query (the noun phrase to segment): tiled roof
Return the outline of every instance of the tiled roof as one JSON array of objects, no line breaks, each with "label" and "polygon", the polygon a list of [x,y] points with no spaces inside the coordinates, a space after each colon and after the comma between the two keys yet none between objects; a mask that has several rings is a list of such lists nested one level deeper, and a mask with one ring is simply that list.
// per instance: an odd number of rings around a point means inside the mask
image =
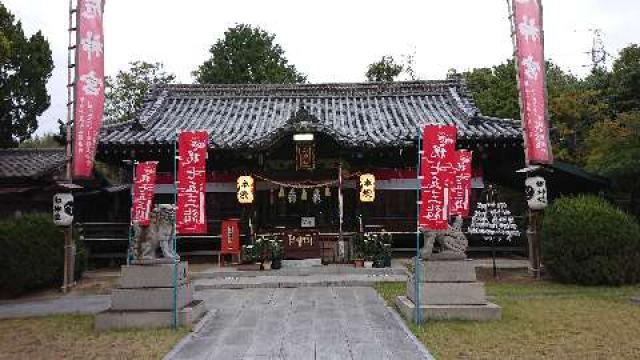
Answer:
[{"label": "tiled roof", "polygon": [[210,147],[226,149],[247,148],[265,148],[285,134],[295,131],[311,131],[324,132],[346,147],[368,147],[405,145],[415,142],[417,130],[427,124],[451,124],[457,126],[460,139],[483,141],[522,141],[519,121],[486,117],[479,113],[463,81],[459,77],[446,80],[380,83],[268,85],[171,85],[155,88],[145,102],[144,108],[134,121],[104,126],[99,141],[103,145],[167,144],[173,142],[178,130],[191,130],[208,129],[210,136]]},{"label": "tiled roof", "polygon": [[6,149],[0,151],[0,179],[37,178],[63,168],[65,164],[65,149]]}]

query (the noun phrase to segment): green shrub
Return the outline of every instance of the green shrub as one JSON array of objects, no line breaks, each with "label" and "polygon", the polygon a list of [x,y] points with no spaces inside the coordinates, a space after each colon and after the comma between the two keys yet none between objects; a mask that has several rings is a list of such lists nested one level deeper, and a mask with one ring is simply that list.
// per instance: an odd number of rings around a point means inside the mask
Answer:
[{"label": "green shrub", "polygon": [[545,212],[541,227],[541,255],[544,266],[557,281],[587,285],[620,285],[640,282],[640,227],[632,217],[611,205],[603,199],[593,196],[564,197],[555,201]]},{"label": "green shrub", "polygon": [[[64,260],[64,235],[61,229],[54,225],[50,214],[30,214],[17,219],[7,219],[0,221],[0,293],[2,297],[9,297],[16,296],[27,291],[62,285]],[[75,275],[78,279],[86,267],[86,253],[82,244],[76,241],[76,261]]]}]

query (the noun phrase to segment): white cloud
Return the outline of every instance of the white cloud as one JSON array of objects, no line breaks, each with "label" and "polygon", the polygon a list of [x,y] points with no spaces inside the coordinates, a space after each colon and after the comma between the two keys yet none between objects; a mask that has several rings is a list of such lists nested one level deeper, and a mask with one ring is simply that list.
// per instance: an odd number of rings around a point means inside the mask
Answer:
[{"label": "white cloud", "polygon": [[[366,65],[386,54],[394,55],[398,59],[415,49],[415,65],[418,76],[423,79],[443,78],[450,67],[461,71],[500,63],[512,55],[512,48],[505,0],[450,0],[342,1],[334,0],[314,1],[237,1],[225,2],[198,0],[169,1],[147,0],[107,0],[105,8],[105,56],[107,73],[111,75],[134,60],[160,61],[183,82],[191,82],[191,72],[208,57],[208,48],[234,23],[250,23],[275,33],[289,60],[308,76],[311,82],[342,82],[363,81]],[[629,43],[640,41],[635,37],[640,31],[640,3],[634,0],[578,0],[550,1],[544,1],[546,56],[576,74],[584,74],[590,58],[585,53],[591,45],[591,35],[587,30],[596,27],[603,29],[608,52],[615,53]],[[51,43],[56,67],[49,85],[53,106],[41,117],[39,133],[56,130],[56,119],[66,117],[67,0],[3,0],[4,4],[21,20],[27,33],[42,30]]]}]

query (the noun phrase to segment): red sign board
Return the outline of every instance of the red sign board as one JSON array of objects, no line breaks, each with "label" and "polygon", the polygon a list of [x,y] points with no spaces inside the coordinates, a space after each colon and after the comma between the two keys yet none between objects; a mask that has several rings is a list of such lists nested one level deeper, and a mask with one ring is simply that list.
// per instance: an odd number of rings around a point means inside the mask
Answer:
[{"label": "red sign board", "polygon": [[206,163],[208,143],[208,133],[205,131],[187,131],[179,133],[178,144],[179,158],[177,172],[178,177],[177,184],[177,191],[176,230],[178,234],[206,234],[207,230],[205,207],[206,183]]},{"label": "red sign board", "polygon": [[149,215],[153,202],[156,174],[157,162],[141,162],[136,165],[134,186],[132,208],[132,222],[137,223],[142,226],[149,226]]},{"label": "red sign board", "polygon": [[236,254],[240,252],[240,236],[239,229],[238,220],[223,220],[221,227],[221,254]]},{"label": "red sign board", "polygon": [[553,162],[552,153],[549,138],[549,130],[546,113],[545,69],[543,41],[542,11],[541,0],[513,0],[513,19],[516,41],[516,59],[520,91],[522,120],[524,132],[525,146],[525,155],[527,163],[549,164]]},{"label": "red sign board", "polygon": [[453,165],[456,160],[456,153],[455,149],[457,134],[455,126],[442,126],[432,125],[424,127],[423,138],[423,152],[421,156],[421,204],[418,223],[419,227],[431,230],[446,230],[448,226],[448,218],[450,211],[449,199],[454,177]]},{"label": "red sign board", "polygon": [[76,15],[77,32],[76,53],[76,67],[74,99],[73,144],[73,178],[88,178],[92,176],[93,163],[96,150],[98,133],[101,126],[104,108],[104,97],[105,93],[104,80],[104,69],[103,0],[78,0]]},{"label": "red sign board", "polygon": [[452,187],[450,193],[450,215],[460,215],[464,217],[468,216],[469,212],[472,170],[472,152],[467,150],[456,151],[456,160],[454,163],[454,175]]}]

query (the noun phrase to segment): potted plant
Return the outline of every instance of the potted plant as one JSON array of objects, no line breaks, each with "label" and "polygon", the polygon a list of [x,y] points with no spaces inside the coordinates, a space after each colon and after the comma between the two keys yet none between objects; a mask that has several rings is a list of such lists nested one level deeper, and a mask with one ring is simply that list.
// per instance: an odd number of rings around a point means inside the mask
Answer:
[{"label": "potted plant", "polygon": [[274,237],[273,239],[270,239],[271,251],[271,258],[272,260],[271,265],[271,269],[272,269],[276,270],[281,268],[283,254],[283,250],[282,241]]},{"label": "potted plant", "polygon": [[377,238],[377,234],[365,234],[364,241],[364,268],[372,268],[376,254]]},{"label": "potted plant", "polygon": [[364,267],[364,235],[361,233],[359,233],[354,236],[352,241],[353,243],[352,247],[353,261],[356,268],[360,267]]},{"label": "potted plant", "polygon": [[260,270],[260,265],[256,263],[257,256],[256,251],[256,247],[253,245],[242,245],[240,257],[241,259],[241,264],[238,265],[237,270],[244,270],[248,271],[255,270]]}]

